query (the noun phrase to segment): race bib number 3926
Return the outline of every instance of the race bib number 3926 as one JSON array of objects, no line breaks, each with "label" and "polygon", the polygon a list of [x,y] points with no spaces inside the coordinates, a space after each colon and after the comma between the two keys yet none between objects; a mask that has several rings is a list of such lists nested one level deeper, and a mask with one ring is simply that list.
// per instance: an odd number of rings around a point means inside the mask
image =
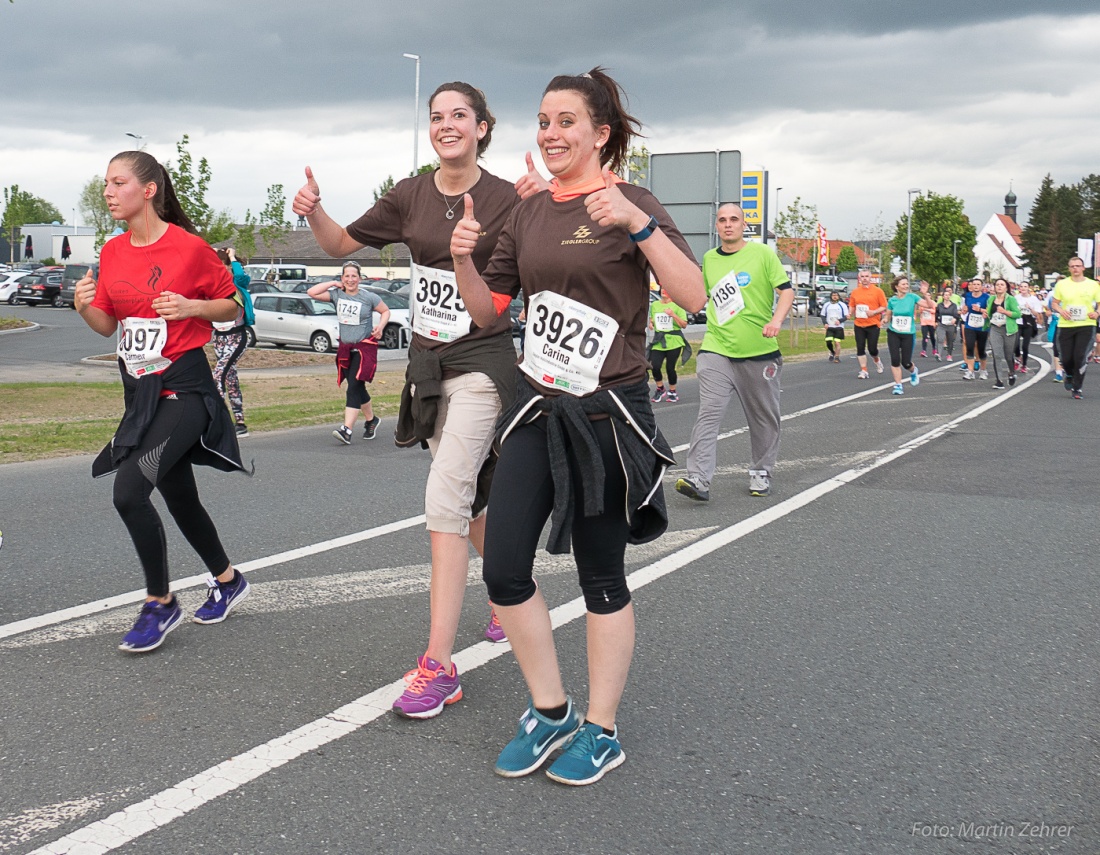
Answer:
[{"label": "race bib number 3926", "polygon": [[523,361],[519,364],[522,371],[541,385],[576,396],[588,395],[599,387],[601,371],[619,328],[618,322],[609,316],[571,298],[543,290],[530,298],[525,332]]}]

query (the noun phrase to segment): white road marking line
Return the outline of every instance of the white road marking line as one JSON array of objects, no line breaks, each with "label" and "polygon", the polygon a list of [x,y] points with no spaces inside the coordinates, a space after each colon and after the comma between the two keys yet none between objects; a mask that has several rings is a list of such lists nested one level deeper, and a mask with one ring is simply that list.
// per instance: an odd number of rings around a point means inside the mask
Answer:
[{"label": "white road marking line", "polygon": [[112,793],[96,793],[86,796],[27,810],[15,815],[0,819],[0,853],[77,819],[98,809],[107,802],[128,794],[133,788]]},{"label": "white road marking line", "polygon": [[[301,756],[353,732],[389,712],[393,700],[404,688],[404,679],[396,680],[288,733],[227,760],[149,798],[81,828],[35,851],[31,855],[71,855],[77,851],[97,855],[112,851]],[[1000,405],[1027,386],[1043,377],[1048,369],[1044,366],[1034,379],[914,439],[860,467],[847,470],[738,523],[718,531],[628,575],[630,590],[637,590],[792,513],[876,469],[902,457],[950,431],[954,427]],[[461,672],[470,672],[511,650],[509,643],[495,644],[485,641],[457,653],[452,658]],[[583,596],[550,610],[555,629],[585,614]]]},{"label": "white road marking line", "polygon": [[[277,613],[428,591],[430,586],[431,567],[429,563],[350,572],[311,577],[306,581],[300,579],[251,583],[250,596],[233,613],[234,619],[251,614]],[[96,635],[126,632],[134,622],[133,608],[124,607],[22,634],[16,638],[0,641],[0,649],[24,648]],[[635,565],[650,561],[712,532],[716,526],[670,532],[653,543],[627,546],[626,563]],[[577,572],[571,555],[553,555],[538,553],[534,570],[539,577]],[[205,591],[178,596],[184,612],[190,614],[205,598]],[[482,561],[475,555],[470,560],[467,585],[482,585]]]}]

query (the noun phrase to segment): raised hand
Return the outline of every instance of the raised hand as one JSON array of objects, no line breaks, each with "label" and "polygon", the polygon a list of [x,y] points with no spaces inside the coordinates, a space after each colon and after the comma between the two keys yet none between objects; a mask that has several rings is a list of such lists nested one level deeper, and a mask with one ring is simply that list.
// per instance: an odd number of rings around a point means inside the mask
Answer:
[{"label": "raised hand", "polygon": [[300,216],[309,216],[315,213],[321,198],[319,187],[309,166],[305,166],[306,183],[299,190],[295,196],[292,205],[293,212]]},{"label": "raised hand", "polygon": [[527,173],[518,180],[514,185],[518,195],[523,199],[549,189],[550,185],[535,168],[531,153],[527,151],[526,156]]},{"label": "raised hand", "polygon": [[628,200],[618,188],[611,172],[606,167],[603,171],[604,188],[596,191],[585,198],[586,209],[592,220],[602,226],[618,225],[632,232],[641,230],[649,220],[649,215]]},{"label": "raised hand", "polygon": [[464,197],[464,213],[462,218],[456,225],[451,238],[450,249],[452,257],[456,263],[463,262],[471,257],[481,233],[481,227],[474,217],[474,201],[468,192]]},{"label": "raised hand", "polygon": [[91,266],[84,277],[77,282],[74,288],[74,307],[78,313],[83,312],[83,310],[93,302],[96,294],[97,284],[93,275]]}]

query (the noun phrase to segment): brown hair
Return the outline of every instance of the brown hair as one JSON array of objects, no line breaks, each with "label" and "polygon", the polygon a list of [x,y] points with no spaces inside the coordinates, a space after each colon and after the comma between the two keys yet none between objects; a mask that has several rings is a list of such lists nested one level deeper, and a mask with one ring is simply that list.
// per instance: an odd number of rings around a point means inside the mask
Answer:
[{"label": "brown hair", "polygon": [[478,140],[477,155],[481,158],[491,141],[492,131],[496,120],[489,110],[484,93],[479,89],[459,80],[441,84],[433,93],[429,99],[429,112],[436,96],[445,91],[455,91],[464,97],[475,114],[478,123],[485,122],[487,126],[487,131],[484,137]]},{"label": "brown hair", "polygon": [[553,91],[573,91],[582,95],[595,126],[609,125],[611,134],[600,152],[600,166],[609,164],[612,171],[618,172],[626,162],[631,140],[634,136],[640,136],[641,123],[627,112],[624,106],[625,92],[621,86],[607,74],[605,68],[597,66],[583,75],[559,75],[552,79],[544,91],[544,95]]},{"label": "brown hair", "polygon": [[154,183],[157,188],[151,199],[155,211],[161,220],[178,226],[198,236],[200,232],[184,211],[173,188],[166,169],[155,158],[143,151],[124,151],[114,156],[110,162],[121,161],[128,163],[136,179],[143,184]]}]

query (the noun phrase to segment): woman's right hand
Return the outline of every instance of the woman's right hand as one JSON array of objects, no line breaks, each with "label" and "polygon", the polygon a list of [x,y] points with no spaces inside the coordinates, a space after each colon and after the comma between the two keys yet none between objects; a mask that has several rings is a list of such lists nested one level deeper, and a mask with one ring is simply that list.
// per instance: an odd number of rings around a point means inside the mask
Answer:
[{"label": "woman's right hand", "polygon": [[480,224],[474,218],[474,203],[471,195],[467,193],[464,197],[464,215],[457,223],[451,237],[450,252],[456,264],[468,260],[475,248],[481,232]]},{"label": "woman's right hand", "polygon": [[315,180],[310,166],[305,167],[306,182],[299,190],[295,196],[292,205],[293,212],[299,216],[310,216],[315,213],[321,198],[318,184]]},{"label": "woman's right hand", "polygon": [[74,307],[78,313],[82,313],[94,300],[96,293],[96,282],[92,274],[91,267],[84,277],[77,282],[74,288]]}]

